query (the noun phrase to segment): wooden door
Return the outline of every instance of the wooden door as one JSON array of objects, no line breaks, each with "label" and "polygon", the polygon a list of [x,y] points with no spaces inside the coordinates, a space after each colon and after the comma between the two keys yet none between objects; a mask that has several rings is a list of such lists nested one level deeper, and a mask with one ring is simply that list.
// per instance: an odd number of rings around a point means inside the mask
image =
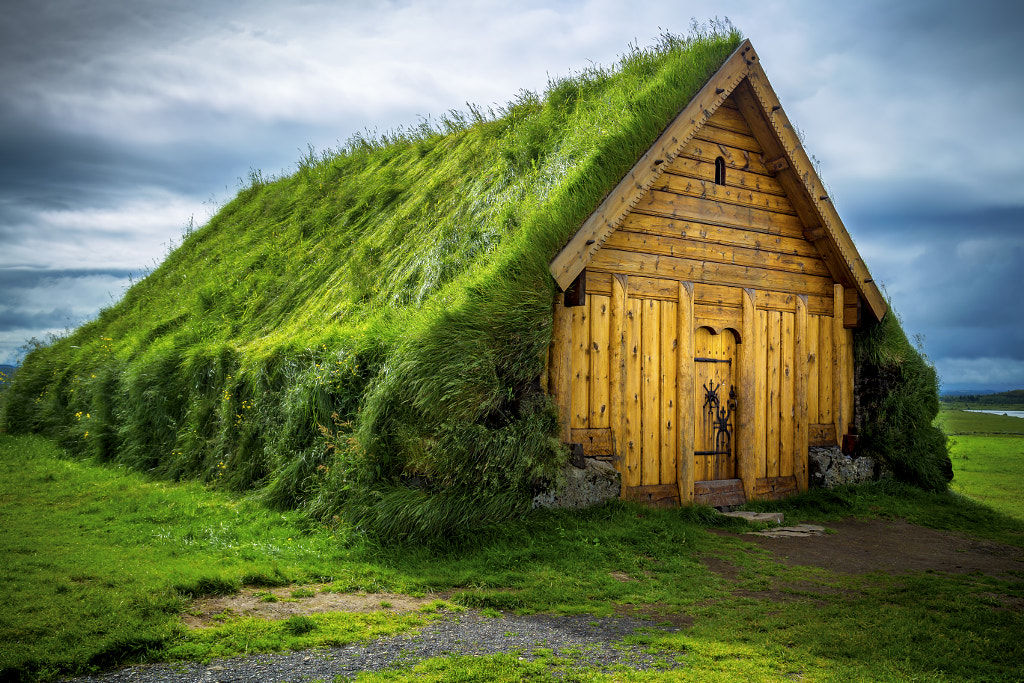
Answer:
[{"label": "wooden door", "polygon": [[736,461],[736,377],[737,369],[736,338],[732,330],[726,329],[717,334],[708,328],[700,327],[694,335],[694,481],[708,481],[734,479],[738,477]]}]

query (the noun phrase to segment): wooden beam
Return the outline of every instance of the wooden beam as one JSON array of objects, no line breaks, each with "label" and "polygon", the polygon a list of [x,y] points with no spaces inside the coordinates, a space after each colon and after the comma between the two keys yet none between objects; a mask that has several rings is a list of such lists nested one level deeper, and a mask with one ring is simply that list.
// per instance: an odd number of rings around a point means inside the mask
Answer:
[{"label": "wooden beam", "polygon": [[549,264],[550,273],[564,290],[618,226],[622,219],[690,140],[695,132],[708,120],[748,72],[750,66],[759,60],[749,41],[744,41],[643,155],[587,219],[566,245]]},{"label": "wooden beam", "polygon": [[757,400],[756,368],[755,361],[757,348],[758,320],[756,309],[756,294],[754,289],[744,288],[742,298],[742,337],[738,352],[739,359],[738,378],[738,414],[737,418],[736,445],[738,476],[742,481],[745,495],[748,500],[754,499],[754,487],[757,476],[754,451],[755,447],[755,433],[754,429]]},{"label": "wooden beam", "polygon": [[795,338],[794,419],[794,451],[793,472],[798,490],[803,493],[808,487],[808,450],[809,446],[808,427],[808,386],[809,382],[808,373],[810,363],[807,339],[808,322],[807,299],[803,296],[798,296],[794,325]]},{"label": "wooden beam", "polygon": [[833,380],[833,419],[836,437],[839,443],[846,432],[848,417],[844,412],[846,389],[845,351],[844,342],[847,336],[843,324],[843,308],[844,296],[842,284],[835,284],[834,311],[832,321],[832,336],[833,350],[832,354]]},{"label": "wooden beam", "polygon": [[572,416],[571,393],[572,325],[572,311],[563,305],[560,297],[556,297],[549,365],[549,393],[553,396],[558,407],[561,430],[560,435],[562,443],[569,443],[571,439],[571,420]]},{"label": "wooden beam", "polygon": [[677,312],[678,335],[677,388],[677,414],[676,423],[678,427],[677,479],[677,485],[680,504],[689,504],[693,502],[694,486],[694,390],[693,287],[693,283],[679,281],[677,292],[678,301]]},{"label": "wooden beam", "polygon": [[611,292],[609,350],[610,355],[609,376],[609,421],[615,440],[615,467],[622,473],[621,460],[625,451],[626,426],[625,415],[626,385],[626,301],[627,275],[613,275],[611,279]]}]

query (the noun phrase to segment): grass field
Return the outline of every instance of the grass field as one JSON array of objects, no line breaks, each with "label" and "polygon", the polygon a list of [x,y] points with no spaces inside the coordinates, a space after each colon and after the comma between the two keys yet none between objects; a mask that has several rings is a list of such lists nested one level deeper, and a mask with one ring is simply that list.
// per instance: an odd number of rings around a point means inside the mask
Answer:
[{"label": "grass field", "polygon": [[952,488],[959,493],[987,504],[1024,522],[1024,418],[944,409],[939,416],[940,425],[950,438],[950,452],[955,474]]},{"label": "grass field", "polygon": [[[1018,635],[1024,628],[1024,614],[999,608],[992,595],[1024,600],[1023,582],[979,576],[924,575],[900,579],[880,575],[846,576],[819,569],[782,567],[738,539],[709,533],[708,526],[744,527],[705,509],[650,510],[618,504],[584,513],[545,513],[498,527],[458,547],[379,547],[344,527],[312,526],[297,515],[272,513],[254,501],[234,498],[198,485],[156,482],[129,471],[67,459],[47,439],[0,435],[0,659],[0,680],[43,680],[140,661],[169,661],[338,644],[414,629],[448,611],[467,608],[609,615],[636,608],[647,614],[686,614],[694,625],[676,633],[655,632],[630,639],[629,644],[685,659],[686,668],[673,672],[560,671],[564,680],[825,681],[932,680],[1020,680]],[[178,617],[193,597],[234,592],[241,586],[309,585],[315,581],[334,591],[450,592],[450,600],[413,613],[316,616],[299,630],[287,621],[267,622],[230,618],[216,628],[187,631]],[[892,516],[1024,545],[1024,524],[953,495],[929,494],[903,487],[871,486],[808,496],[786,504],[787,518],[826,520],[855,515]],[[415,674],[429,680],[449,680],[457,672],[466,680],[553,680],[559,669],[509,656],[435,659],[422,664]],[[711,555],[736,565],[739,577],[731,583],[710,571],[699,558]],[[786,586],[782,602],[751,597],[751,592]]]}]

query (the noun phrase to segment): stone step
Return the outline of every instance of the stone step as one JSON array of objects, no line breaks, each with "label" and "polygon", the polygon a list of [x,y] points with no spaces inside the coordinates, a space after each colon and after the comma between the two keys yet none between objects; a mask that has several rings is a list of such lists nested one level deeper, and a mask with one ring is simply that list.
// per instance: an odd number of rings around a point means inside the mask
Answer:
[{"label": "stone step", "polygon": [[720,513],[726,516],[741,518],[757,523],[782,524],[784,520],[784,514],[780,512],[763,513],[748,511],[732,511],[728,512]]}]

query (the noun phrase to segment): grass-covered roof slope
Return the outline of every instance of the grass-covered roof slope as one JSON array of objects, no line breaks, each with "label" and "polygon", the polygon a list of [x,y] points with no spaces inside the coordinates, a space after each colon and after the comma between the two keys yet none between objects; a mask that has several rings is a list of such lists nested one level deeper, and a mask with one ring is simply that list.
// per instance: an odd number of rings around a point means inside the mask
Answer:
[{"label": "grass-covered roof slope", "polygon": [[418,537],[489,522],[525,509],[534,479],[551,473],[565,457],[557,441],[557,418],[539,385],[550,336],[553,284],[546,265],[570,235],[740,43],[739,33],[727,26],[681,38],[667,35],[651,48],[630,50],[612,68],[595,68],[551,82],[543,96],[525,91],[496,113],[474,109],[373,139],[355,138],[339,151],[307,155],[289,177],[269,179],[253,172],[248,186],[116,304],[69,336],[28,355],[4,408],[9,430],[41,430],[59,436],[66,447],[175,478],[194,477],[240,489],[258,488],[272,505],[308,507],[317,514],[338,515],[384,534]]}]

